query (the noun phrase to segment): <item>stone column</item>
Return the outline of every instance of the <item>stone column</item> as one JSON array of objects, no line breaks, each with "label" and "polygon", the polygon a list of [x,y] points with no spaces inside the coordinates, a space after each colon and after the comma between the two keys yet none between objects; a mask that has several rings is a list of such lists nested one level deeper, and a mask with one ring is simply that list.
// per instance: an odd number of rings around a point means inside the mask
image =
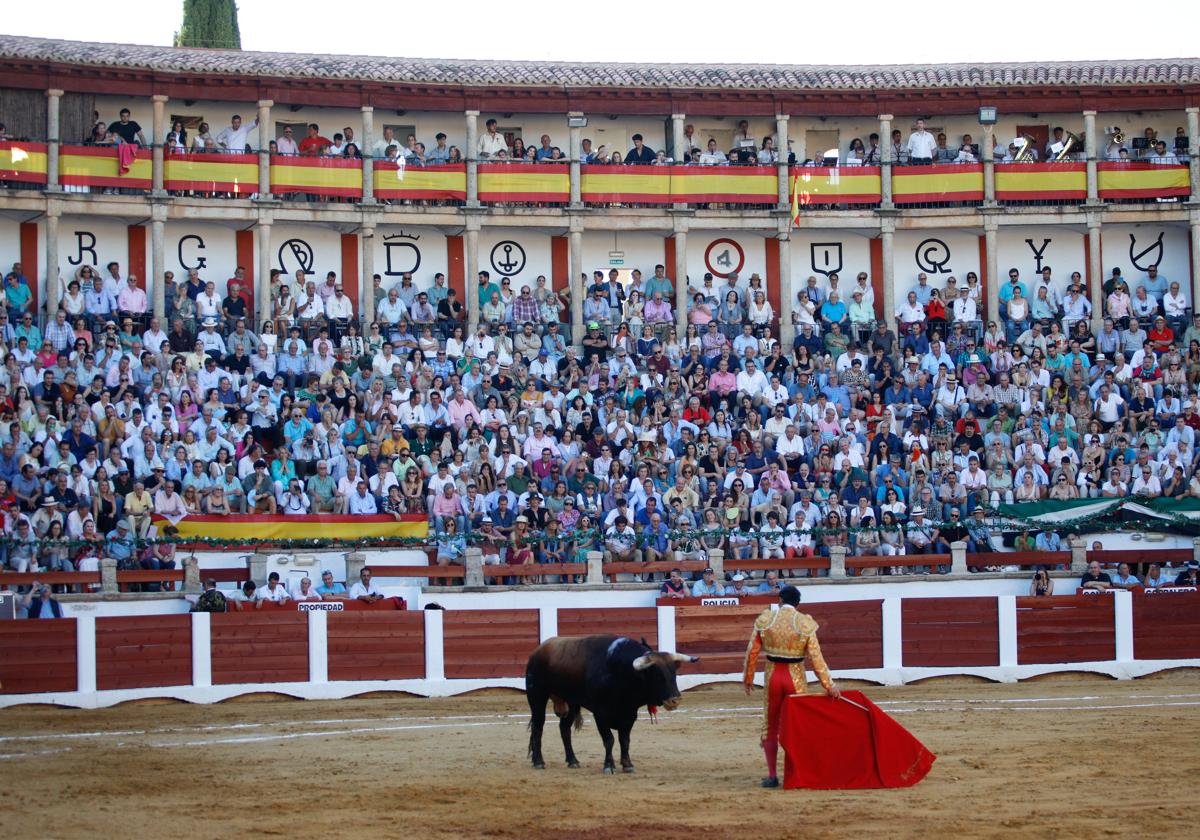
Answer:
[{"label": "stone column", "polygon": [[599,551],[590,551],[586,553],[587,571],[586,584],[594,586],[606,583],[603,572],[603,553]]},{"label": "stone column", "polygon": [[725,572],[724,553],[723,549],[707,549],[707,557],[708,567],[713,569],[714,577],[716,581],[723,581]]},{"label": "stone column", "polygon": [[165,317],[165,243],[164,245],[166,208],[160,203],[152,208],[151,235],[152,257],[151,282],[152,310],[155,316],[161,319]]},{"label": "stone column", "polygon": [[360,285],[360,293],[362,297],[360,307],[360,320],[364,325],[364,333],[367,325],[375,318],[375,299],[373,277],[375,272],[374,261],[374,243],[375,229],[374,225],[364,225],[360,231],[359,242],[361,252],[362,278]]},{"label": "stone column", "polygon": [[184,573],[183,592],[187,594],[197,594],[202,593],[203,589],[198,560],[194,554],[182,559],[182,566]]},{"label": "stone column", "polygon": [[258,112],[258,143],[259,165],[259,182],[258,197],[262,200],[271,200],[270,181],[270,162],[269,149],[271,138],[270,114],[273,104],[273,100],[259,100],[257,104]]},{"label": "stone column", "polygon": [[117,561],[112,558],[102,558],[100,562],[101,592],[105,595],[115,595],[119,593],[119,586],[117,578]]},{"label": "stone column", "polygon": [[1092,319],[1093,329],[1098,329],[1103,319],[1103,284],[1104,280],[1102,259],[1101,238],[1101,212],[1097,211],[1087,212],[1088,238],[1088,261],[1090,281],[1088,285],[1090,301],[1092,305]]},{"label": "stone column", "polygon": [[[478,192],[478,122],[479,110],[467,110],[465,114],[466,122],[466,150],[467,182],[467,207],[479,207]],[[468,277],[468,285],[472,281]]]},{"label": "stone column", "polygon": [[48,98],[47,107],[47,191],[59,191],[59,153],[61,141],[60,134],[60,110],[61,98],[64,94],[63,89],[51,89],[46,92]]},{"label": "stone column", "polygon": [[1194,205],[1189,212],[1190,254],[1192,282],[1191,298],[1193,311],[1197,311],[1197,301],[1200,301],[1200,205]]},{"label": "stone column", "polygon": [[1069,549],[1071,553],[1071,559],[1070,572],[1077,575],[1081,575],[1087,569],[1087,542],[1081,537],[1076,535],[1070,537],[1068,540]]},{"label": "stone column", "polygon": [[950,543],[951,567],[950,572],[954,575],[967,575],[969,571],[967,565],[967,552],[968,544],[964,541],[958,541]]},{"label": "stone column", "polygon": [[1188,147],[1190,174],[1191,201],[1200,203],[1200,107],[1193,106],[1186,109],[1187,125],[1189,142]]},{"label": "stone column", "polygon": [[[582,207],[581,188],[582,127],[574,126],[569,126],[569,148],[568,152],[569,164],[570,206],[577,209]],[[584,114],[578,111],[572,111],[567,113],[568,120],[582,118]]]},{"label": "stone column", "polygon": [[165,105],[169,98],[165,95],[157,94],[152,96],[153,110],[151,146],[152,150],[152,195],[165,195],[164,184],[164,160],[166,131],[165,126]]},{"label": "stone column", "polygon": [[362,180],[363,186],[362,203],[371,204],[375,202],[373,191],[374,187],[373,180],[373,159],[370,153],[371,146],[374,142],[373,115],[373,106],[363,104],[361,108],[362,116],[363,138],[360,148],[362,155]]},{"label": "stone column", "polygon": [[1087,190],[1087,204],[1099,202],[1098,189],[1097,159],[1099,146],[1096,136],[1096,120],[1097,112],[1093,110],[1083,110],[1085,141],[1086,178]]},{"label": "stone column", "polygon": [[[586,292],[586,285],[583,278],[582,229],[574,224],[568,234],[569,269],[570,273],[567,286],[570,296],[571,343],[579,347],[585,334],[583,316],[583,303]],[[579,358],[583,360],[582,353]]]},{"label": "stone column", "polygon": [[360,581],[360,574],[362,570],[367,564],[367,559],[365,554],[360,552],[350,552],[345,555],[346,573],[345,583],[348,589],[355,582]]},{"label": "stone column", "polygon": [[986,319],[999,320],[999,288],[1001,284],[1001,279],[998,273],[998,259],[997,224],[994,218],[986,218],[984,231],[985,235],[985,254],[987,277]]},{"label": "stone column", "polygon": [[881,279],[883,290],[883,320],[890,326],[894,324],[896,310],[895,295],[894,256],[894,239],[895,221],[891,218],[883,218],[881,222],[881,249],[883,277]]},{"label": "stone column", "polygon": [[995,178],[994,141],[995,129],[994,124],[984,124],[982,128],[983,134],[981,148],[981,156],[984,168],[984,189],[985,207],[996,204],[995,193]]},{"label": "stone column", "polygon": [[468,324],[467,335],[473,335],[479,322],[481,308],[479,304],[479,281],[478,274],[480,267],[478,249],[479,219],[468,216],[465,234],[466,266],[465,298],[464,304],[468,315]]},{"label": "stone column", "polygon": [[675,258],[676,324],[677,334],[681,341],[685,334],[687,322],[687,291],[688,287],[687,270],[687,231],[681,218],[675,218],[676,229],[674,234],[675,246]]},{"label": "stone column", "polygon": [[780,305],[780,343],[785,349],[785,353],[790,353],[795,336],[795,326],[792,321],[791,314],[796,297],[794,288],[791,264],[790,219],[780,223],[782,228],[785,224],[789,230],[779,233]]},{"label": "stone column", "polygon": [[[881,207],[888,209],[893,208],[892,189],[892,167],[894,163],[892,159],[891,130],[893,115],[889,114],[879,115],[880,148],[882,161],[881,174]],[[892,314],[890,311],[886,316],[890,319]]]},{"label": "stone column", "polygon": [[48,316],[53,317],[58,309],[61,292],[58,240],[59,239],[58,228],[61,211],[60,202],[56,200],[48,203],[46,217],[46,250],[45,289],[45,308]]},{"label": "stone column", "polygon": [[829,577],[832,579],[843,579],[847,577],[847,572],[845,563],[848,552],[847,546],[830,546],[830,564]]},{"label": "stone column", "polygon": [[[788,162],[788,130],[789,116],[785,114],[776,114],[776,149],[778,156],[777,166],[778,178],[779,210],[783,212],[790,212],[790,192]],[[790,324],[790,318],[786,319]]]},{"label": "stone column", "polygon": [[483,561],[481,549],[477,546],[470,546],[466,548],[464,559],[464,587],[469,588],[484,588],[485,580],[483,572]]},{"label": "stone column", "polygon": [[[673,159],[676,164],[682,165],[685,123],[686,115],[682,113],[673,113],[671,117],[672,121]],[[672,206],[676,209],[686,209],[686,202],[675,202]],[[679,333],[681,338],[683,333]]]},{"label": "stone column", "polygon": [[270,277],[270,273],[272,266],[271,222],[260,220],[257,227],[259,253],[256,302],[258,306],[258,320],[260,324],[272,316]]}]

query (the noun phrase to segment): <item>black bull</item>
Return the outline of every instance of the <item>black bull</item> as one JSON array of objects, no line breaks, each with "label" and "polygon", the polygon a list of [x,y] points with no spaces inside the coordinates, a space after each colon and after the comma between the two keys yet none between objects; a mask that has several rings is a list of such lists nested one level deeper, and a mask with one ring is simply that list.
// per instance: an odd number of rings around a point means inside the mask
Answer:
[{"label": "black bull", "polygon": [[557,637],[544,642],[531,654],[526,671],[526,691],[531,713],[529,753],[536,770],[545,768],[541,744],[548,700],[553,700],[566,755],[567,767],[580,767],[571,743],[571,728],[582,729],[581,707],[593,714],[605,748],[604,773],[615,772],[612,729],[617,730],[620,745],[622,770],[627,773],[635,771],[629,755],[629,735],[642,706],[661,706],[672,711],[678,704],[681,696],[675,679],[679,664],[697,661],[697,657],[654,651],[645,643],[613,635],[596,635],[581,637]]}]

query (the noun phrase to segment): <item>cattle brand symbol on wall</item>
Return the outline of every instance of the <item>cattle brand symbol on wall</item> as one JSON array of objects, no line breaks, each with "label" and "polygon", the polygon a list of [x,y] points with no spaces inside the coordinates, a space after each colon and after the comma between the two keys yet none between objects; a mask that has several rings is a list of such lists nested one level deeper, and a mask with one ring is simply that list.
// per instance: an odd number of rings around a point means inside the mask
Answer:
[{"label": "cattle brand symbol on wall", "polygon": [[915,250],[915,258],[917,266],[921,271],[932,273],[950,273],[948,266],[950,262],[950,249],[944,241],[936,238],[927,238],[918,244]]},{"label": "cattle brand symbol on wall", "polygon": [[813,271],[827,276],[831,274],[841,272],[843,268],[843,250],[841,242],[832,242],[830,243],[812,243],[810,247],[811,263]]},{"label": "cattle brand symbol on wall", "polygon": [[490,260],[492,268],[501,275],[512,276],[518,274],[524,269],[526,262],[526,253],[520,244],[511,240],[502,240],[495,245],[491,251]]},{"label": "cattle brand symbol on wall", "polygon": [[206,258],[202,255],[197,254],[194,258],[194,261],[189,261],[185,256],[185,245],[191,242],[196,243],[194,250],[199,251],[205,250],[206,246],[201,236],[193,234],[189,234],[180,238],[177,249],[178,257],[178,261],[181,267],[186,270],[199,269],[205,268],[207,264]]},{"label": "cattle brand symbol on wall", "polygon": [[306,275],[314,274],[314,253],[312,247],[304,240],[297,238],[291,238],[284,242],[280,247],[278,254],[280,269],[289,276],[297,270],[301,270]]},{"label": "cattle brand symbol on wall", "polygon": [[83,263],[84,254],[90,254],[91,258],[90,265],[95,266],[99,265],[97,254],[95,248],[97,241],[95,234],[87,231],[75,231],[74,234],[77,240],[76,249],[76,255],[68,257],[68,263],[77,267]]},{"label": "cattle brand symbol on wall", "polygon": [[1028,238],[1024,240],[1027,244],[1032,252],[1035,260],[1035,273],[1040,274],[1043,269],[1043,256],[1052,240],[1048,238],[1044,238],[1040,249],[1035,246],[1032,238]]},{"label": "cattle brand symbol on wall", "polygon": [[1129,233],[1130,241],[1129,255],[1132,263],[1139,270],[1146,271],[1152,267],[1156,267],[1162,262],[1164,250],[1163,241],[1164,233],[1160,232],[1156,240],[1152,244],[1141,251],[1137,251],[1137,242],[1135,234]]},{"label": "cattle brand symbol on wall", "polygon": [[704,253],[704,260],[707,270],[717,277],[726,278],[741,271],[744,265],[745,257],[743,249],[735,240],[725,238],[715,240],[709,244]]},{"label": "cattle brand symbol on wall", "polygon": [[419,237],[402,233],[390,235],[383,237],[385,250],[386,268],[384,273],[388,276],[397,276],[415,273],[421,264],[421,253],[416,243]]}]

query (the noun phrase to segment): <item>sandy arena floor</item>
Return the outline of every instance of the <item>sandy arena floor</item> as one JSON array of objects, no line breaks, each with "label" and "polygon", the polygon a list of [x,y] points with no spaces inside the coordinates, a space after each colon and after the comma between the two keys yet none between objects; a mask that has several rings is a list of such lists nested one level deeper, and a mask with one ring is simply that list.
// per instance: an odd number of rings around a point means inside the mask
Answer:
[{"label": "sandy arena floor", "polygon": [[205,838],[248,836],[658,838],[1087,837],[1117,836],[1195,837],[1193,783],[1200,772],[1200,673],[1186,672],[1128,682],[1074,676],[1001,686],[965,680],[866,691],[940,756],[928,778],[913,789],[858,792],[762,791],[755,786],[763,771],[757,741],[760,694],[749,700],[733,685],[688,691],[679,712],[661,712],[657,726],[641,720],[632,735],[636,775],[602,776],[600,741],[589,718],[575,742],[584,769],[566,770],[555,726],[546,730],[547,771],[533,772],[525,758],[527,706],[518,692],[493,692],[443,701],[390,696],[340,702],[236,701],[214,706],[139,704],[93,712],[31,708],[0,711],[0,807],[7,835],[24,837]]}]

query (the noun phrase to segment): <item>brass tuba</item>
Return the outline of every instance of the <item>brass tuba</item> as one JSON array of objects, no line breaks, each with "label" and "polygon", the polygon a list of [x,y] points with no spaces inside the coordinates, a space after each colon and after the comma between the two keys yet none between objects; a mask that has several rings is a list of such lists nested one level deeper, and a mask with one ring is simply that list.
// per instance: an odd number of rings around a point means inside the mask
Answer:
[{"label": "brass tuba", "polygon": [[1016,143],[1018,150],[1014,158],[1014,162],[1032,162],[1035,160],[1034,155],[1036,140],[1030,134],[1024,134],[1017,138]]},{"label": "brass tuba", "polygon": [[1071,132],[1066,131],[1062,141],[1063,147],[1053,158],[1053,162],[1060,162],[1066,160],[1082,146],[1082,142],[1078,136]]},{"label": "brass tuba", "polygon": [[1124,143],[1125,137],[1123,131],[1120,127],[1111,127],[1109,130],[1111,134],[1111,140],[1113,144],[1121,145]]}]

